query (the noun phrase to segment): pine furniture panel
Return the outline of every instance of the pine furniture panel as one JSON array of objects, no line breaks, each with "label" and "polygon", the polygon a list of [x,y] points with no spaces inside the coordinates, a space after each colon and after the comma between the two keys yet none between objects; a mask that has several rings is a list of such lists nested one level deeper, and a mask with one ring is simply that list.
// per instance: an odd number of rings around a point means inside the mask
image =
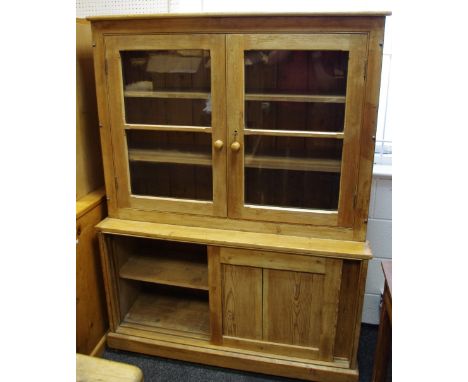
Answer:
[{"label": "pine furniture panel", "polygon": [[154,355],[316,381],[358,381],[357,348],[368,259],[373,257],[365,241],[383,37],[386,12],[335,13],[268,15],[181,15],[93,18],[97,95],[109,217],[98,225],[110,323],[109,346]]}]

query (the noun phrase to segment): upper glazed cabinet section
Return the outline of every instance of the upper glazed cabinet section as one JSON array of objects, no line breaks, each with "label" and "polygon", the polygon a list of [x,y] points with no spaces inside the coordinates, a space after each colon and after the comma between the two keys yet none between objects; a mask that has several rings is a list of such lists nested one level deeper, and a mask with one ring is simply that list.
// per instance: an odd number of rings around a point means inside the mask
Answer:
[{"label": "upper glazed cabinet section", "polygon": [[363,108],[367,46],[367,35],[363,33],[312,33],[308,34],[227,34],[109,35],[104,38],[107,76],[107,87],[114,170],[116,181],[117,207],[150,211],[175,212],[246,220],[339,227],[353,227],[358,181],[360,141]]}]

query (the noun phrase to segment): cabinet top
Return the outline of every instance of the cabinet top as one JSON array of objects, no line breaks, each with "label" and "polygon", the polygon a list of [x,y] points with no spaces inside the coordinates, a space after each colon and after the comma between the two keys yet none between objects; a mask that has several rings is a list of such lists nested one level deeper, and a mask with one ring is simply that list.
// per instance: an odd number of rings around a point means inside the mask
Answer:
[{"label": "cabinet top", "polygon": [[243,12],[221,13],[217,12],[191,13],[171,13],[149,14],[119,15],[112,15],[92,16],[87,18],[87,20],[94,21],[119,20],[150,19],[182,18],[225,17],[262,17],[266,16],[271,17],[301,16],[305,17],[318,16],[387,16],[391,15],[391,11],[387,9],[354,9],[352,10],[321,10],[306,12]]},{"label": "cabinet top", "polygon": [[104,233],[153,238],[157,239],[187,242],[218,246],[289,253],[358,260],[367,260],[372,258],[372,254],[367,242],[362,242],[282,235],[208,228],[193,226],[174,225],[128,220],[106,218],[97,225],[96,229]]}]

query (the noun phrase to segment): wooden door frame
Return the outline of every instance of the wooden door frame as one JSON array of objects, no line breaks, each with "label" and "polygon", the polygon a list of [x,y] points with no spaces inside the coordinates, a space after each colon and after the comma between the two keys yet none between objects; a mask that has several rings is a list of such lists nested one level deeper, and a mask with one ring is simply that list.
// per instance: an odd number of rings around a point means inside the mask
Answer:
[{"label": "wooden door frame", "polygon": [[113,163],[115,167],[117,203],[118,208],[128,208],[151,211],[153,210],[225,217],[227,213],[226,192],[226,146],[218,151],[212,146],[213,201],[203,201],[161,197],[131,195],[128,154],[125,130],[124,103],[120,50],[157,50],[199,49],[210,50],[211,70],[211,86],[212,124],[211,139],[213,144],[217,139],[225,142],[226,132],[225,59],[225,39],[223,35],[207,34],[174,35],[158,34],[150,35],[112,35],[104,37],[104,43],[106,48],[107,90],[110,113],[110,125],[113,147]]},{"label": "wooden door frame", "polygon": [[[242,147],[238,153],[228,151],[228,214],[231,218],[330,226],[352,227],[354,222],[355,202],[358,182],[361,126],[363,118],[363,102],[365,94],[365,73],[368,35],[364,33],[313,33],[309,34],[228,34],[226,40],[227,72],[227,116],[228,136],[227,143],[228,147],[236,140]],[[242,154],[244,145],[244,51],[250,49],[303,50],[334,50],[349,51],[348,75],[346,96],[345,119],[339,202],[337,211],[315,210],[306,211],[296,208],[252,206],[244,204],[244,159]]]}]

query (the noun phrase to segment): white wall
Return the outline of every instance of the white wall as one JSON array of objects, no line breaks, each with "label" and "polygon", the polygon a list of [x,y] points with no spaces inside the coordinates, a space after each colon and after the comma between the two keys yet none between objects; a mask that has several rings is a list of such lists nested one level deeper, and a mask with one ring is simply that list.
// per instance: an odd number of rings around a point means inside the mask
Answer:
[{"label": "white wall", "polygon": [[369,263],[362,318],[362,322],[366,323],[375,324],[379,324],[379,314],[381,293],[383,292],[384,280],[381,264],[381,260],[388,260],[392,258],[392,180],[390,175],[375,173],[373,178],[371,194],[367,238],[370,244],[374,257]]}]

